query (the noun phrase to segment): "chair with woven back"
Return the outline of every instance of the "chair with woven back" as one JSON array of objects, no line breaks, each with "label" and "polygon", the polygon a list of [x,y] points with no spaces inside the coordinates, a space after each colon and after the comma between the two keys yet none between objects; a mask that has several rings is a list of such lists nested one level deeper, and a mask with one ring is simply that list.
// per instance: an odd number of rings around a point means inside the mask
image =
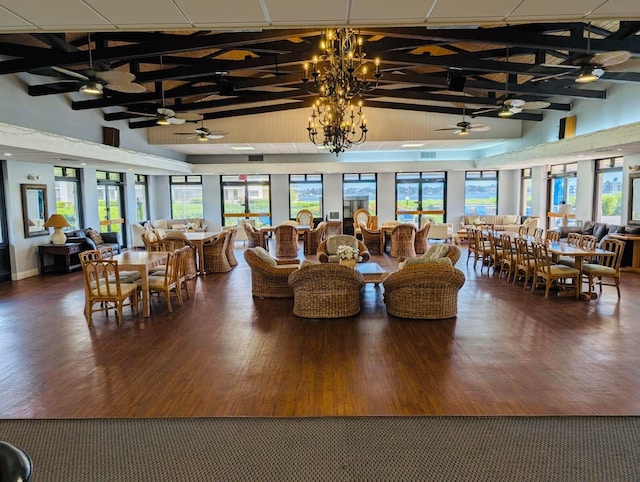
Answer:
[{"label": "chair with woven back", "polygon": [[[122,324],[123,306],[132,306],[134,313],[138,315],[138,287],[136,283],[125,283],[121,282],[117,261],[112,259],[90,259],[86,256],[82,264],[85,286],[85,315],[88,325],[92,326],[93,313],[103,310],[108,317],[109,310],[114,309],[116,313],[118,326]],[[93,308],[97,302],[100,308]]]},{"label": "chair with woven back", "polygon": [[248,241],[248,248],[262,247],[264,239],[262,235],[250,222],[246,221],[241,224],[244,230]]},{"label": "chair with woven back", "polygon": [[296,258],[298,254],[298,233],[296,228],[297,227],[285,224],[281,224],[275,228],[276,252],[276,257],[281,258]]},{"label": "chair with woven back", "polygon": [[360,228],[360,224],[364,223],[369,229],[371,221],[371,214],[367,209],[361,208],[355,211],[353,217],[353,221],[354,235],[357,237],[362,235]]},{"label": "chair with woven back", "polygon": [[[561,264],[552,263],[545,244],[541,242],[533,241],[533,255],[535,266],[535,270],[531,292],[533,293],[538,285],[545,284],[545,298],[548,298],[550,287],[560,281],[571,280],[575,288],[581,282],[581,272],[575,268]],[[579,295],[579,290],[575,289],[575,295],[577,299]]]},{"label": "chair with woven back", "polygon": [[303,209],[298,212],[296,216],[296,220],[299,225],[306,225],[313,229],[314,223],[313,213],[309,210]]},{"label": "chair with woven back", "polygon": [[266,250],[260,247],[249,248],[244,251],[244,257],[251,270],[252,296],[260,298],[282,298],[293,297],[293,289],[288,283],[289,275],[300,268],[299,260],[277,260],[271,256]]},{"label": "chair with woven back", "polygon": [[370,254],[381,254],[380,235],[379,230],[370,230],[364,223],[360,223],[359,226],[362,237],[362,241],[366,247]]},{"label": "chair with woven back", "polygon": [[326,233],[326,228],[327,224],[325,221],[321,221],[316,227],[309,230],[306,234],[305,250],[305,254],[316,254],[319,244],[325,239]]},{"label": "chair with woven back", "polygon": [[205,243],[203,247],[204,259],[204,269],[206,273],[215,272],[226,272],[231,271],[232,268],[227,257],[228,242],[231,236],[231,231],[223,231],[212,240]]},{"label": "chair with woven back", "polygon": [[415,234],[414,247],[416,254],[419,255],[423,254],[427,251],[428,245],[428,234],[432,223],[424,223],[424,226],[420,229],[417,230]]},{"label": "chair with woven back", "polygon": [[[600,293],[602,293],[602,285],[616,286],[618,297],[620,297],[620,268],[626,242],[621,240],[607,238],[603,242],[602,247],[605,251],[609,251],[615,253],[613,255],[599,256],[596,263],[586,263],[582,265],[582,272],[588,283],[588,291],[592,293],[593,289],[594,281],[599,285]],[[609,278],[613,279],[613,283],[604,283],[602,278]]]},{"label": "chair with woven back", "polygon": [[167,257],[164,271],[157,274],[153,274],[148,277],[149,291],[152,294],[156,293],[164,296],[167,306],[168,311],[172,313],[171,294],[175,295],[179,305],[183,305],[180,277],[180,250],[176,250],[167,253]]},{"label": "chair with woven back", "polygon": [[412,257],[416,257],[415,244],[416,227],[412,224],[399,224],[392,229],[391,234],[391,246],[390,255],[393,257],[403,257],[407,258]]}]

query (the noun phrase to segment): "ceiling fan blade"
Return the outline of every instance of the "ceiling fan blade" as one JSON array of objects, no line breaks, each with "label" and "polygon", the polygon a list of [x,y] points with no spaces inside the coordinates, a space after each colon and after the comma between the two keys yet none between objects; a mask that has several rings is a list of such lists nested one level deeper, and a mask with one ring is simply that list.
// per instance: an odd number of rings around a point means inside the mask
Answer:
[{"label": "ceiling fan blade", "polygon": [[59,73],[82,80],[86,80],[84,81],[90,80],[90,78],[82,73],[73,71],[65,68],[56,66],[52,66],[51,69],[52,69]]},{"label": "ceiling fan blade", "polygon": [[179,119],[175,117],[168,117],[167,120],[170,123],[168,124],[176,125],[180,125],[185,123],[187,121],[183,119]]},{"label": "ceiling fan blade", "polygon": [[210,134],[205,136],[209,139],[215,140],[220,139],[221,139],[225,136],[224,135],[218,134]]},{"label": "ceiling fan blade", "polygon": [[175,116],[175,112],[171,109],[164,107],[160,107],[156,109],[157,114],[163,116],[169,117],[173,117]]},{"label": "ceiling fan blade", "polygon": [[542,67],[553,68],[559,68],[570,69],[574,70],[580,68],[580,65],[563,64],[543,63],[538,65]]},{"label": "ceiling fan blade", "polygon": [[449,128],[444,128],[434,129],[434,131],[456,131],[461,129],[458,127],[447,127]]},{"label": "ceiling fan blade", "polygon": [[467,127],[467,130],[471,130],[481,132],[490,130],[490,126],[486,124],[472,124]]},{"label": "ceiling fan blade", "polygon": [[185,136],[194,136],[194,134],[190,132],[191,133],[174,133],[174,135]]},{"label": "ceiling fan blade", "polygon": [[543,101],[526,101],[522,107],[522,108],[526,110],[531,109],[543,109],[548,107],[551,105],[549,102]]},{"label": "ceiling fan blade", "polygon": [[203,119],[203,115],[193,112],[179,112],[175,114],[175,118],[180,119],[182,119],[186,121],[199,121]]},{"label": "ceiling fan blade", "polygon": [[148,91],[145,87],[140,84],[134,83],[125,83],[121,84],[115,83],[109,83],[105,86],[110,90],[124,93],[142,93]]},{"label": "ceiling fan blade", "polygon": [[157,117],[157,115],[155,114],[142,112],[132,111],[126,111],[126,113],[135,115],[139,116],[148,117]]},{"label": "ceiling fan blade", "polygon": [[494,111],[496,110],[500,110],[501,107],[491,107],[493,108],[489,108],[476,111],[472,112],[471,116],[472,115],[476,115]]},{"label": "ceiling fan blade", "polygon": [[640,72],[640,58],[634,58],[627,61],[617,65],[608,67],[605,69],[609,72]]},{"label": "ceiling fan blade", "polygon": [[513,108],[523,108],[524,104],[527,102],[521,99],[513,98],[515,99],[506,99],[503,103],[503,105],[506,105]]},{"label": "ceiling fan blade", "polygon": [[629,60],[631,56],[630,52],[623,50],[619,50],[617,51],[603,52],[595,54],[591,57],[589,63],[595,65],[599,67],[608,67],[617,65],[625,62]]},{"label": "ceiling fan blade", "polygon": [[113,70],[111,71],[104,71],[96,73],[96,77],[108,83],[120,84],[129,83],[133,82],[136,79],[135,75],[129,72]]}]

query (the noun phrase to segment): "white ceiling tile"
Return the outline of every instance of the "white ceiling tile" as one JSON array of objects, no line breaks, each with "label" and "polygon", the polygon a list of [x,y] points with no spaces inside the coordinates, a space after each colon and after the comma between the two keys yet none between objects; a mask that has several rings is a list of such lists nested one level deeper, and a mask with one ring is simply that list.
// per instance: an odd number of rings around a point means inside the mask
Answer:
[{"label": "white ceiling tile", "polygon": [[303,25],[328,25],[345,24],[347,20],[347,2],[344,0],[328,0],[321,2],[297,2],[294,6],[290,0],[264,0],[273,26],[277,26],[298,24]]},{"label": "white ceiling tile", "polygon": [[447,2],[439,1],[428,19],[429,22],[438,22],[454,20],[467,21],[471,21],[475,20],[480,21],[498,21],[504,19],[518,4],[519,0],[493,0],[489,2],[471,2],[467,0],[447,0]]},{"label": "white ceiling tile", "polygon": [[32,27],[32,25],[18,16],[7,10],[1,7],[0,8],[0,30],[9,29],[25,28]]},{"label": "white ceiling tile", "polygon": [[134,25],[147,26],[151,24],[172,25],[178,26],[188,24],[188,21],[171,0],[84,0],[93,8],[112,23],[122,27],[128,27],[135,28]]},{"label": "white ceiling tile", "polygon": [[374,23],[382,24],[411,22],[409,23],[423,22],[425,19],[430,7],[430,2],[426,2],[422,0],[398,0],[394,1],[392,7],[387,0],[353,0],[351,9],[350,22],[355,24]]},{"label": "white ceiling tile", "polygon": [[45,29],[77,29],[81,27],[86,30],[105,28],[110,23],[93,10],[85,3],[79,0],[50,1],[34,0],[2,0],[1,6],[37,25]]},{"label": "white ceiling tile", "polygon": [[520,5],[519,5],[509,17],[510,20],[541,18],[549,18],[549,12],[553,12],[553,19],[570,18],[579,18],[585,15],[602,3],[602,0],[565,0],[561,1],[553,0],[526,0]]},{"label": "white ceiling tile", "polygon": [[265,17],[259,0],[234,0],[232,4],[226,2],[211,0],[175,0],[176,4],[193,24],[197,26],[209,25],[213,26],[238,25],[236,26],[266,25]]},{"label": "white ceiling tile", "polygon": [[592,13],[588,18],[593,17],[599,18],[603,17],[614,18],[622,18],[629,17],[638,18],[640,8],[638,5],[638,0],[609,0],[609,1],[594,9]]}]

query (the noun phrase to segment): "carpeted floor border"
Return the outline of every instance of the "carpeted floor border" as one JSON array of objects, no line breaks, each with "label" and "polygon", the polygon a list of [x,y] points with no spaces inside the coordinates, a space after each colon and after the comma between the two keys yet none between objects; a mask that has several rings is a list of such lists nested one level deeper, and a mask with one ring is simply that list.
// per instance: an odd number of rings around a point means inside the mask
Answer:
[{"label": "carpeted floor border", "polygon": [[613,482],[638,481],[640,474],[640,417],[572,417],[424,417],[218,418],[0,420],[0,438],[24,449],[34,461],[34,482],[171,481],[265,480],[415,480],[452,481],[609,481]]}]

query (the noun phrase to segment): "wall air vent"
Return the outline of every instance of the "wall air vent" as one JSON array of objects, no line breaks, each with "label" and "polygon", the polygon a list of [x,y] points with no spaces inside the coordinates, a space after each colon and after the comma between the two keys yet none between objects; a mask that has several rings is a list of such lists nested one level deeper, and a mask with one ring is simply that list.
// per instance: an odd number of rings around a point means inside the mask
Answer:
[{"label": "wall air vent", "polygon": [[248,161],[251,162],[262,162],[263,160],[263,155],[249,155],[248,157]]},{"label": "wall air vent", "polygon": [[421,159],[435,159],[436,157],[436,152],[421,152]]}]

